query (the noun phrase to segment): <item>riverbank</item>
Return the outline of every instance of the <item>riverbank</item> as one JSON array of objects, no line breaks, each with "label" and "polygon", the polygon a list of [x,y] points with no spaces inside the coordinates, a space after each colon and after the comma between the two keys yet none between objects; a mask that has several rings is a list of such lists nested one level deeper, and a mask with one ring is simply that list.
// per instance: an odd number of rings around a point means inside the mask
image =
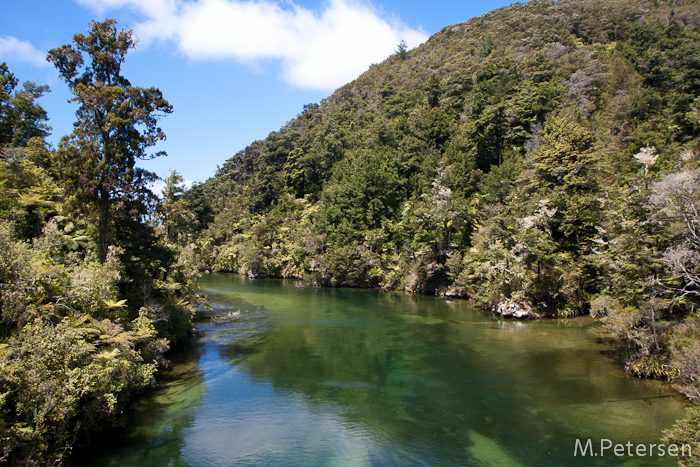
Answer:
[{"label": "riverbank", "polygon": [[[211,274],[200,278],[201,289],[211,297],[212,310],[206,312],[190,356],[174,365],[172,374],[183,374],[182,381],[167,380],[148,393],[132,415],[121,442],[90,460],[94,466],[187,464],[204,466],[261,464],[290,466],[341,462],[345,465],[445,464],[456,465],[590,465],[590,458],[573,457],[575,438],[608,439],[619,442],[651,443],[683,413],[683,403],[661,383],[624,376],[611,357],[612,349],[592,319],[522,321],[497,319],[464,301],[358,289],[296,287],[294,280],[252,279],[230,274]],[[619,465],[619,458],[603,459],[601,465]],[[656,458],[654,465],[673,465]]]}]

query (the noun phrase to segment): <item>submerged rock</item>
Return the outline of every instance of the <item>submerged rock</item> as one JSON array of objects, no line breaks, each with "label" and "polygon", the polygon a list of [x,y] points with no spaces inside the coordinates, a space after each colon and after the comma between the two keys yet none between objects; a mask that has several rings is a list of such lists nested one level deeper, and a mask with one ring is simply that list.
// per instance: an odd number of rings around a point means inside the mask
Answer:
[{"label": "submerged rock", "polygon": [[478,466],[493,466],[524,467],[523,464],[506,452],[503,446],[497,441],[480,434],[473,430],[469,430],[468,435],[469,441],[473,444],[467,448],[468,453]]}]

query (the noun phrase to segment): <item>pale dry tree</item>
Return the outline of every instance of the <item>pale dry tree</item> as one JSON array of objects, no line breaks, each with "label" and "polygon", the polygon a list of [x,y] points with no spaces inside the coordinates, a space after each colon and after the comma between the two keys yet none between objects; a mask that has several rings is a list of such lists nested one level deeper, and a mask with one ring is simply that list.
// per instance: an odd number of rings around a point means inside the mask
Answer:
[{"label": "pale dry tree", "polygon": [[700,296],[700,272],[696,269],[700,261],[700,170],[695,169],[671,174],[660,181],[653,184],[650,202],[660,208],[660,214],[669,221],[678,238],[676,244],[668,248],[663,255],[663,260],[671,272],[683,281],[683,287],[674,289],[679,297],[690,295]]},{"label": "pale dry tree", "polygon": [[648,146],[640,148],[639,152],[633,156],[638,162],[644,166],[644,171],[645,177],[648,173],[649,166],[654,164],[658,158],[655,147],[647,145]]}]

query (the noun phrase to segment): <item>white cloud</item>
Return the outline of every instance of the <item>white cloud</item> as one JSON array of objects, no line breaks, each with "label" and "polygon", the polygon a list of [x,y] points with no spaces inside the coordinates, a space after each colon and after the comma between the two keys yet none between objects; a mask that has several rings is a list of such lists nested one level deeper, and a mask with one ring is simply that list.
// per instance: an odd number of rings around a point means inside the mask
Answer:
[{"label": "white cloud", "polygon": [[48,63],[46,59],[46,52],[37,49],[28,41],[21,41],[15,37],[11,36],[0,36],[0,56],[5,60],[12,60],[26,62],[38,66],[48,66]]},{"label": "white cloud", "polygon": [[284,79],[294,87],[331,90],[355,78],[372,64],[385,59],[394,51],[401,40],[405,40],[409,47],[414,47],[428,38],[423,31],[410,28],[395,19],[387,19],[369,4],[353,0],[330,0],[318,13],[285,1],[198,0],[187,2],[180,0],[76,0],[81,4],[101,12],[109,8],[129,7],[141,13],[146,19],[133,27],[136,34],[143,43],[147,44],[154,40],[171,40],[176,42],[181,52],[193,61],[233,59],[243,63],[254,64],[268,60],[277,60],[281,63]]}]

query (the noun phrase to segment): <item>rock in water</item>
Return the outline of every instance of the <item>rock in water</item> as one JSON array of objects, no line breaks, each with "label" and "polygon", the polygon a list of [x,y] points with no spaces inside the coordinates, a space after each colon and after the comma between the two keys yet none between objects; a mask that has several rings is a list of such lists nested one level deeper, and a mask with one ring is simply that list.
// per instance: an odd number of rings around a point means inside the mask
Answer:
[{"label": "rock in water", "polygon": [[502,302],[497,305],[495,312],[496,314],[504,317],[511,317],[521,319],[530,319],[539,318],[538,314],[534,312],[531,306],[525,302]]}]

